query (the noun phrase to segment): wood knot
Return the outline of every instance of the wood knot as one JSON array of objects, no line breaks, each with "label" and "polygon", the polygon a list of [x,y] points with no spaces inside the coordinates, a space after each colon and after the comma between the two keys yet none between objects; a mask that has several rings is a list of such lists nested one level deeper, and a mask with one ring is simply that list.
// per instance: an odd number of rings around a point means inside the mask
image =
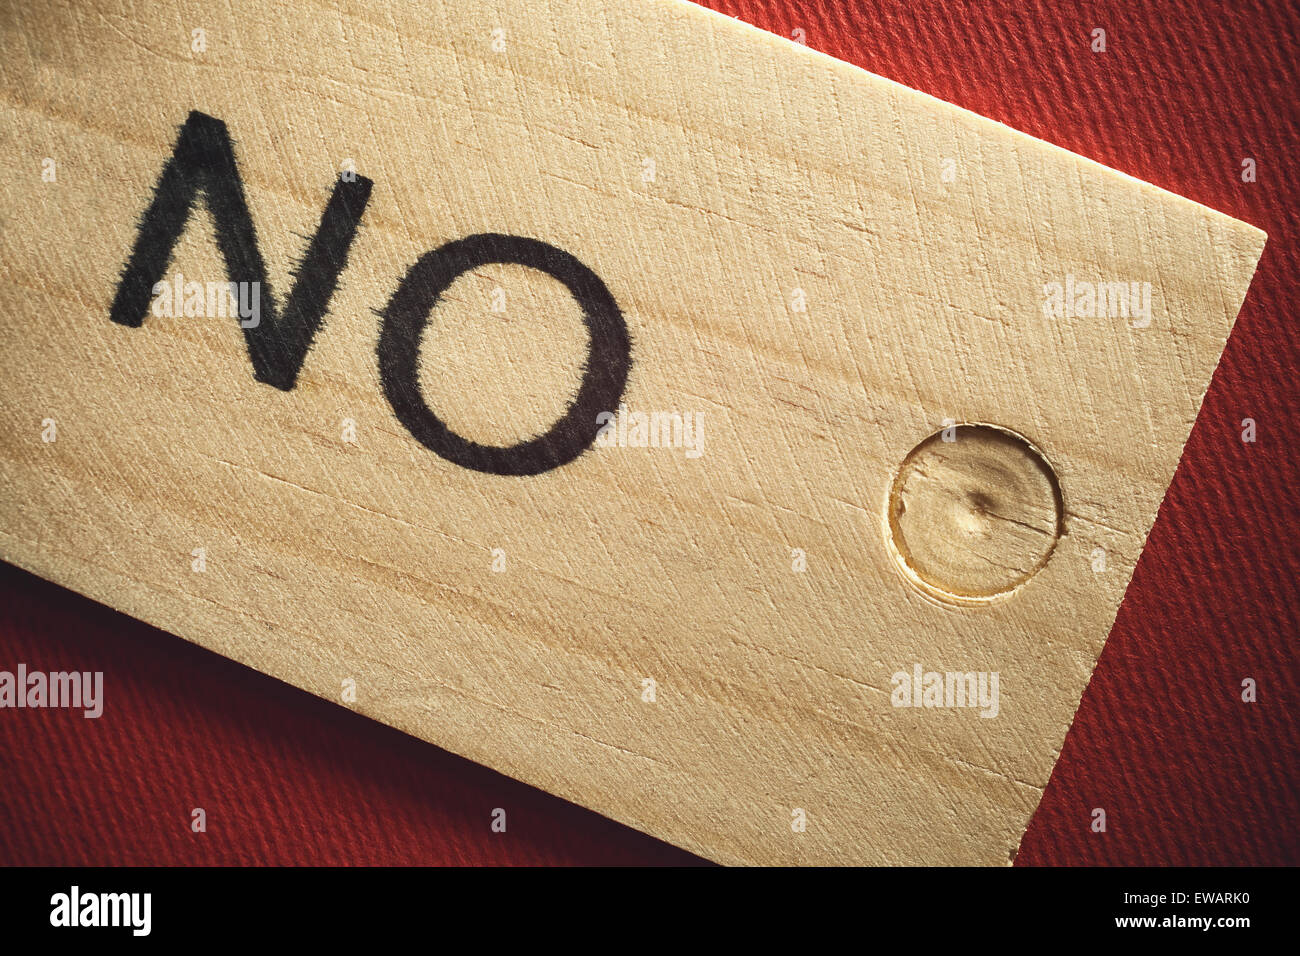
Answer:
[{"label": "wood knot", "polygon": [[893,483],[888,503],[887,542],[907,579],[933,597],[956,604],[983,604],[1010,595],[1046,565],[1063,531],[1063,503],[1056,474],[1041,452],[1022,436],[1007,429],[989,424],[961,424],[944,429],[921,442],[904,459]]}]

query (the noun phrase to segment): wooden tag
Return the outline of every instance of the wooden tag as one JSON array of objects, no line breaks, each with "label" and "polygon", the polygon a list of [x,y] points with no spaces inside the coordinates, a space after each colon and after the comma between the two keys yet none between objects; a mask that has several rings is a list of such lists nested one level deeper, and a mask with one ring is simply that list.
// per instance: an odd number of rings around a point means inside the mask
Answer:
[{"label": "wooden tag", "polygon": [[713,859],[733,863],[1006,863],[1036,805],[1137,561],[1265,242],[1259,230],[997,124],[685,2],[343,3],[338,11],[300,2],[140,0],[95,4],[8,4],[0,14],[4,356],[0,358],[0,557],[208,648]]}]

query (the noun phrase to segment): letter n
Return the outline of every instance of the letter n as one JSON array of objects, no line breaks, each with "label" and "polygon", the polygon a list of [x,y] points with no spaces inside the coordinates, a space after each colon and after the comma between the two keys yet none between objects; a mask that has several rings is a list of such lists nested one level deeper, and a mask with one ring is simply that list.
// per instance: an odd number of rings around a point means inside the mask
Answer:
[{"label": "letter n", "polygon": [[322,323],[372,189],[372,181],[358,174],[354,180],[338,179],[299,268],[282,315],[278,314],[225,122],[196,111],[189,114],[139,225],[136,241],[116,292],[110,315],[113,322],[132,327],[142,326],[155,284],[163,279],[175,247],[188,222],[200,189],[215,222],[217,242],[230,282],[260,283],[260,323],[243,328],[256,380],[286,391],[292,389],[313,339]]}]

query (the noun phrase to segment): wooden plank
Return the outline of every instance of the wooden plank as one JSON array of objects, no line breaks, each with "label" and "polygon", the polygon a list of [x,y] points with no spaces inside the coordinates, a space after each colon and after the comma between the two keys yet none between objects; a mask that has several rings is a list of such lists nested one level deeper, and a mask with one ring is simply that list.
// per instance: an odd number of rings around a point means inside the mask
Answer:
[{"label": "wooden plank", "polygon": [[[0,467],[0,557],[246,664],[721,862],[1006,863],[1033,811],[1132,573],[1264,244],[1259,230],[1001,126],[680,0],[345,4],[143,1],[6,6],[2,10]],[[969,674],[975,703],[925,694],[929,674]],[[665,447],[643,447],[635,413],[668,420]],[[223,311],[226,282],[242,283],[250,327]]]}]

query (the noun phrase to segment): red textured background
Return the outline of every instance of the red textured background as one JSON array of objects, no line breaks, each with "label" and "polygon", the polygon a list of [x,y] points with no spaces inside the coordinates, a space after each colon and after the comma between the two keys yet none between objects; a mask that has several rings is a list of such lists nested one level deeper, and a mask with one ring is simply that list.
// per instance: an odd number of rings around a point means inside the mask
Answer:
[{"label": "red textured background", "polygon": [[[786,36],[801,26],[809,45],[1234,215],[1269,232],[1264,258],[1042,804],[1023,841],[1018,864],[1300,864],[1297,662],[1300,627],[1300,433],[1296,384],[1300,377],[1296,301],[1299,11],[1294,3],[1076,3],[1065,0],[851,2],[780,0],[712,0],[715,8]],[[0,668],[103,670],[109,691],[107,711],[97,722],[59,710],[0,713],[0,863],[36,864],[680,863],[696,861],[687,854],[211,654],[7,566],[0,565]],[[208,813],[208,833],[190,833],[190,809],[200,805]],[[1259,702],[1242,704],[1239,683],[1248,676],[1258,680]],[[1239,423],[1247,416],[1258,421],[1258,443],[1242,444]],[[1107,809],[1109,832],[1089,832],[1091,808]],[[489,832],[494,807],[508,809],[508,833]],[[1241,183],[1242,158],[1257,159],[1258,182]],[[1107,30],[1108,52],[1090,52],[1093,27]]]}]

